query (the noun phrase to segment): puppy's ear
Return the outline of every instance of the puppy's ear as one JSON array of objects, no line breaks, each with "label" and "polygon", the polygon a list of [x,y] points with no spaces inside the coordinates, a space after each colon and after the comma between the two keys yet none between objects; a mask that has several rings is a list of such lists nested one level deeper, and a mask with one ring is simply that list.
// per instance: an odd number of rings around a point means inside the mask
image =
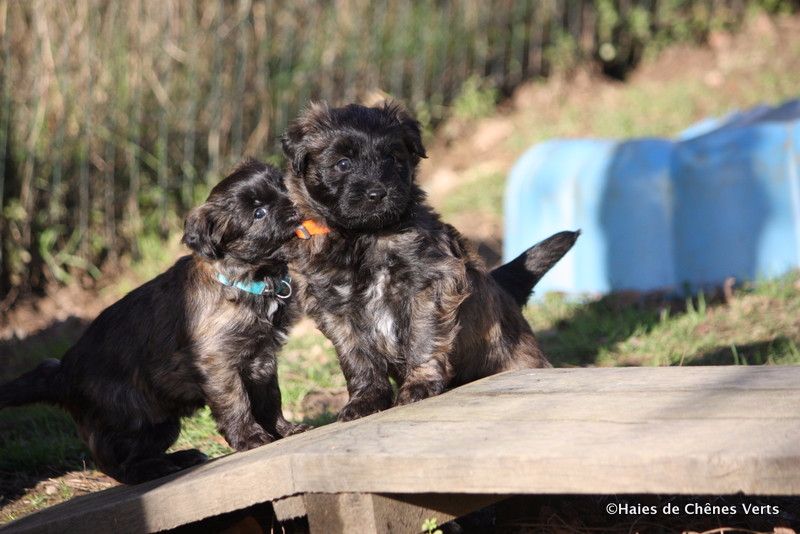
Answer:
[{"label": "puppy's ear", "polygon": [[392,115],[398,124],[402,133],[404,143],[410,152],[417,158],[427,158],[426,151],[422,142],[421,127],[419,122],[411,116],[409,112],[399,104],[391,102],[385,104],[384,110]]},{"label": "puppy's ear", "polygon": [[220,259],[223,254],[220,237],[218,230],[213,208],[207,204],[205,204],[190,211],[185,221],[183,238],[182,242],[193,251],[207,259]]},{"label": "puppy's ear", "polygon": [[320,127],[330,123],[330,113],[328,105],[324,103],[311,103],[301,115],[291,123],[280,140],[284,154],[290,160],[293,173],[300,175],[306,170],[308,152],[304,142],[306,137]]},{"label": "puppy's ear", "polygon": [[285,156],[289,159],[292,171],[298,175],[302,175],[306,167],[306,158],[307,154],[302,144],[304,133],[301,125],[295,120],[289,127],[281,139],[282,150]]}]

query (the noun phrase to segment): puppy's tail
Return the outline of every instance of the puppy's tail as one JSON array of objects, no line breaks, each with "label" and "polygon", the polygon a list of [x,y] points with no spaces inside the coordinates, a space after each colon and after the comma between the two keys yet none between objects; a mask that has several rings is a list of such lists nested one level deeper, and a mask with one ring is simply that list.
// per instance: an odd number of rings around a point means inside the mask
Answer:
[{"label": "puppy's tail", "polygon": [[545,273],[551,269],[573,246],[580,234],[580,230],[574,232],[570,231],[563,231],[555,234],[536,244],[511,261],[492,270],[490,274],[498,284],[512,296],[519,306],[523,306],[529,299],[535,286]]},{"label": "puppy's tail", "polygon": [[60,387],[58,378],[61,362],[56,359],[46,359],[33,370],[7,383],[0,385],[0,408],[18,406],[38,402],[58,403],[60,396]]}]

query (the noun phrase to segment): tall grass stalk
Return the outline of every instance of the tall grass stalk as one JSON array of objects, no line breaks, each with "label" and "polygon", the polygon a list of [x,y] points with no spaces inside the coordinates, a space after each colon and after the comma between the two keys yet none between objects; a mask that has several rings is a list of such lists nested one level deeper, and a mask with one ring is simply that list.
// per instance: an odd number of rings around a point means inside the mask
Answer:
[{"label": "tall grass stalk", "polygon": [[277,153],[277,140],[287,123],[309,99],[324,99],[334,103],[373,99],[377,93],[404,100],[430,127],[447,114],[456,95],[476,114],[525,80],[592,60],[616,75],[635,64],[643,49],[678,39],[702,40],[710,29],[734,27],[754,6],[775,11],[798,8],[794,0],[598,1],[582,0],[447,0],[393,1],[183,0],[72,0],[67,2],[8,0],[0,5],[0,301],[13,289],[15,295],[45,287],[49,282],[68,283],[121,254],[138,255],[141,235],[168,234],[184,212],[235,162],[245,155],[268,157]]}]

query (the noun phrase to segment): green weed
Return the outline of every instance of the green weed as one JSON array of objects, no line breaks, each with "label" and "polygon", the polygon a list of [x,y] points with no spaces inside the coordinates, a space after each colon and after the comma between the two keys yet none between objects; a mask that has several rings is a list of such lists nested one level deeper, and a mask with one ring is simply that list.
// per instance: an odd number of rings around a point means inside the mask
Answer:
[{"label": "green weed", "polygon": [[458,187],[444,198],[439,207],[440,212],[446,219],[455,215],[463,213],[479,213],[498,219],[502,218],[503,204],[503,199],[505,188],[505,178],[503,174],[495,172],[483,173],[472,176],[466,172],[464,176],[464,183]]},{"label": "green weed", "polygon": [[436,518],[428,518],[423,521],[422,527],[422,531],[426,534],[442,534],[442,530],[438,528],[438,522]]},{"label": "green weed", "polygon": [[734,292],[729,303],[719,296],[711,300],[703,293],[682,302],[621,295],[576,302],[557,294],[546,295],[544,299],[528,307],[525,313],[538,335],[545,351],[556,365],[725,365],[800,364],[800,331],[797,320],[800,315],[800,288],[797,283],[799,273],[792,273],[780,279],[747,284]]},{"label": "green weed", "polygon": [[466,120],[484,118],[495,112],[495,106],[498,96],[498,91],[486,81],[477,76],[472,76],[463,83],[460,91],[454,99],[452,105],[452,111],[454,116]]},{"label": "green weed", "polygon": [[283,406],[290,412],[300,411],[302,401],[306,394],[315,389],[342,388],[345,384],[332,344],[318,330],[298,335],[292,335],[281,353],[278,373],[281,386]]}]

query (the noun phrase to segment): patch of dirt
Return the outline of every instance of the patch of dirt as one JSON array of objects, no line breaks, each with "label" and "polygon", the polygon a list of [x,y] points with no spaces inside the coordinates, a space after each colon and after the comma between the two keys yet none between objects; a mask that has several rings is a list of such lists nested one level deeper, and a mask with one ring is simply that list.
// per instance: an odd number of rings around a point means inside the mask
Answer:
[{"label": "patch of dirt", "polygon": [[19,302],[10,310],[0,318],[0,342],[25,338],[59,324],[75,320],[91,320],[101,311],[117,299],[114,295],[94,289],[87,289],[75,286],[69,286],[61,287],[55,286],[48,290],[46,297],[30,298]]},{"label": "patch of dirt", "polygon": [[317,419],[329,414],[337,414],[344,406],[347,402],[349,397],[346,388],[338,388],[334,389],[315,390],[306,394],[301,403],[302,414],[305,418],[312,419]]},{"label": "patch of dirt", "polygon": [[31,479],[19,474],[4,475],[0,474],[0,524],[22,517],[40,509],[52,506],[78,496],[84,495],[119,485],[115,480],[96,470],[72,471],[57,477],[49,478],[43,480],[39,478]]},{"label": "patch of dirt", "polygon": [[290,336],[302,337],[315,334],[319,332],[313,320],[309,318],[304,316],[291,328]]}]

